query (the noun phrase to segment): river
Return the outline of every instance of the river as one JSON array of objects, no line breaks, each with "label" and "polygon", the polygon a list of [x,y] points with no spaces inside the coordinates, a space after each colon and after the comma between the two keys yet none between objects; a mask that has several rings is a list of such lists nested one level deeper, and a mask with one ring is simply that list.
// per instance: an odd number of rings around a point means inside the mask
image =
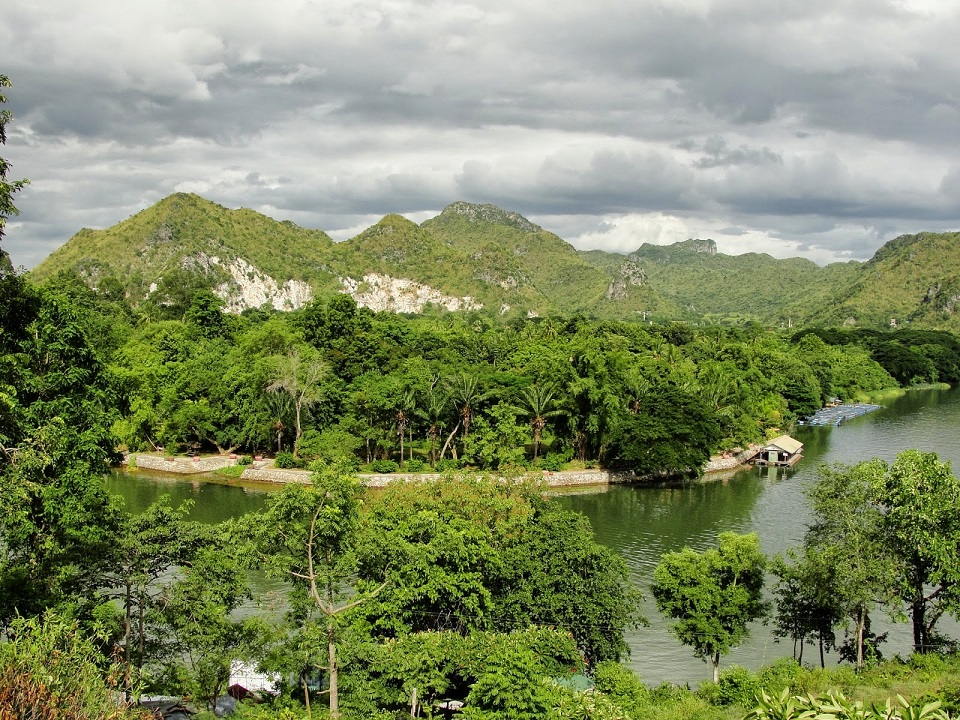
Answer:
[{"label": "river", "polygon": [[[589,517],[599,541],[621,552],[628,562],[631,581],[645,593],[645,613],[651,624],[628,632],[631,656],[627,663],[650,685],[664,681],[696,683],[710,675],[709,667],[676,641],[657,612],[649,591],[653,570],[663,553],[688,546],[700,550],[715,545],[718,532],[758,532],[764,552],[773,555],[800,543],[809,517],[805,489],[816,479],[821,464],[851,464],[876,457],[891,461],[899,451],[912,448],[934,451],[960,471],[960,390],[913,390],[886,403],[882,409],[846,422],[840,427],[799,428],[792,434],[804,444],[803,459],[794,469],[744,469],[723,480],[707,479],[673,487],[612,486],[556,496],[556,501]],[[160,494],[170,494],[175,504],[187,499],[194,501],[193,518],[213,523],[263,506],[268,487],[231,484],[141,473],[116,473],[108,480],[111,491],[124,497],[128,508],[135,512],[144,509]],[[736,662],[752,669],[792,653],[792,642],[776,642],[767,626],[754,625],[750,639],[721,660],[721,668]],[[881,649],[886,655],[910,653],[910,626],[875,621],[875,630],[891,633]],[[948,617],[941,620],[941,631],[960,640],[960,625]]]}]

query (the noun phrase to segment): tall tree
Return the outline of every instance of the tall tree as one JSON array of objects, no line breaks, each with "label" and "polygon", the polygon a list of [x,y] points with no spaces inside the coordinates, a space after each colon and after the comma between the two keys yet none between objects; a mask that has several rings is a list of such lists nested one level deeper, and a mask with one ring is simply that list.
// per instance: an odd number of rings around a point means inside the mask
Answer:
[{"label": "tall tree", "polygon": [[712,663],[714,683],[718,681],[720,657],[748,637],[750,623],[762,617],[767,610],[762,595],[766,560],[760,549],[757,534],[741,535],[726,531],[720,534],[718,547],[699,553],[689,548],[665,554],[655,571],[652,591],[660,612],[674,620],[671,630],[683,644],[692,647],[695,655]]},{"label": "tall tree", "polygon": [[330,718],[339,718],[339,670],[338,645],[344,614],[379,593],[383,585],[371,589],[363,585],[359,591],[350,588],[356,580],[356,562],[354,548],[357,536],[362,489],[357,478],[335,464],[314,471],[311,486],[289,485],[272,497],[265,512],[248,519],[249,527],[263,556],[267,572],[292,582],[296,596],[292,605],[300,610],[296,618],[302,630],[308,632],[314,615],[318,613],[326,645],[326,665],[317,665],[328,672]]},{"label": "tall tree", "polygon": [[822,468],[818,480],[809,492],[814,517],[805,537],[806,547],[820,554],[824,563],[837,569],[836,582],[830,589],[835,601],[854,625],[854,659],[858,672],[863,668],[866,657],[867,631],[870,611],[891,597],[891,580],[895,575],[894,564],[882,529],[883,517],[875,501],[875,489],[882,480],[887,466],[881,460],[874,460],[851,467],[840,466]]},{"label": "tall tree", "polygon": [[[0,156],[0,242],[3,238],[6,222],[9,217],[18,215],[19,211],[13,203],[13,195],[29,183],[26,179],[11,181],[6,178],[11,166],[8,161]],[[7,139],[6,126],[12,119],[12,112],[3,108],[0,112],[0,144],[5,144]],[[0,74],[0,105],[7,103],[7,98],[1,89],[11,87],[11,83],[8,77]],[[9,256],[0,247],[0,262],[10,267]]]},{"label": "tall tree", "polygon": [[809,546],[799,552],[791,550],[786,557],[778,556],[772,561],[771,570],[778,579],[774,591],[776,599],[776,614],[773,632],[778,637],[793,639],[794,645],[794,658],[802,664],[804,645],[812,640],[817,642],[821,667],[825,667],[825,652],[835,645],[835,627],[845,619],[845,609],[841,601],[842,595],[837,592],[842,569],[830,562],[831,558]]},{"label": "tall tree", "polygon": [[908,450],[899,453],[887,472],[875,479],[875,490],[882,515],[881,530],[897,566],[897,594],[909,607],[913,628],[914,650],[921,653],[936,651],[939,647],[935,623],[947,612],[957,613],[960,609],[960,516],[957,512],[957,504],[960,499],[960,481],[952,474],[949,464],[940,461],[936,453]]},{"label": "tall tree", "polygon": [[303,413],[322,399],[325,390],[322,384],[330,374],[329,366],[312,347],[306,346],[298,347],[294,346],[285,356],[278,359],[272,380],[267,387],[268,392],[284,392],[290,397],[295,413],[295,434],[294,451],[296,454],[303,433],[302,420]]}]

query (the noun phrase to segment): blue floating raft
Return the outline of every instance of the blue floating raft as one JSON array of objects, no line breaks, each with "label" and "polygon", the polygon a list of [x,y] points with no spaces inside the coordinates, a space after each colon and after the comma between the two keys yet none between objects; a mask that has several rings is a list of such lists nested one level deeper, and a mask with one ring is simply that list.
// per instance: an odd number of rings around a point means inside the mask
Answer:
[{"label": "blue floating raft", "polygon": [[818,426],[839,426],[846,420],[866,414],[880,408],[882,406],[863,403],[853,403],[849,404],[842,404],[823,408],[799,424]]}]

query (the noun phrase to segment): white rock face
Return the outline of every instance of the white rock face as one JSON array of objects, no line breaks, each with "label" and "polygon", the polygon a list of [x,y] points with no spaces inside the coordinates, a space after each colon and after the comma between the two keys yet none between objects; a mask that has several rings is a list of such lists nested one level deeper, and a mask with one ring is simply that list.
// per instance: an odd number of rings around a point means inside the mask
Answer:
[{"label": "white rock face", "polygon": [[442,307],[449,311],[460,311],[479,310],[484,306],[470,296],[458,297],[446,296],[435,288],[403,278],[396,278],[376,273],[366,274],[360,281],[350,277],[339,278],[345,293],[351,295],[358,305],[367,307],[374,311],[385,311],[399,313],[420,313],[426,304],[434,304]]},{"label": "white rock face", "polygon": [[[276,310],[295,310],[307,304],[313,298],[310,286],[303,281],[289,280],[282,285],[241,258],[237,258],[224,267],[230,272],[232,280],[220,285],[213,291],[225,301],[225,312],[239,313],[248,308],[256,308],[268,303]],[[219,266],[222,262],[216,257],[206,257],[206,261]]]}]

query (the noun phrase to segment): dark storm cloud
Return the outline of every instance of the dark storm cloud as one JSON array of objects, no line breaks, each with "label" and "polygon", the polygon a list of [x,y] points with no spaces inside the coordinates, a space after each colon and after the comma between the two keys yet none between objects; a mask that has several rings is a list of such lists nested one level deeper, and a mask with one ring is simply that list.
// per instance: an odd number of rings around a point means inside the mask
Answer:
[{"label": "dark storm cloud", "polygon": [[391,211],[421,216],[459,198],[496,204],[557,223],[554,229],[623,247],[646,237],[659,241],[702,229],[745,245],[764,237],[820,259],[869,256],[891,233],[944,228],[960,222],[960,60],[951,50],[960,26],[959,11],[931,0],[813,0],[760,3],[750,0],[564,3],[524,0],[508,3],[324,1],[172,1],[145,6],[110,0],[87,6],[53,0],[8,8],[0,42],[9,52],[3,71],[16,83],[9,100],[16,117],[5,153],[34,184],[19,201],[23,214],[6,239],[16,262],[32,265],[82,225],[110,225],[176,190],[195,191],[228,206],[253,207],[342,234]]}]

